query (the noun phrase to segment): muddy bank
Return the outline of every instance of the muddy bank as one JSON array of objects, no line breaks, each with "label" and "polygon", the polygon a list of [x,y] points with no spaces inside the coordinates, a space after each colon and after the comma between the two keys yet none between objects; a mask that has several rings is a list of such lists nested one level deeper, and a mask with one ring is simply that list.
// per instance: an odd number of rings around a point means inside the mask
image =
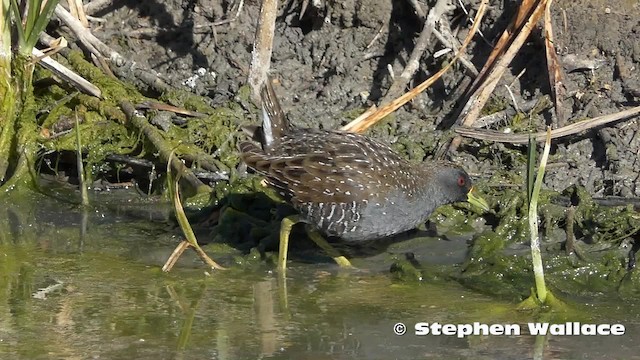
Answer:
[{"label": "muddy bank", "polygon": [[[421,29],[421,21],[408,2],[349,1],[308,9],[300,19],[300,4],[294,2],[282,4],[277,24],[271,73],[282,83],[277,91],[286,110],[296,124],[310,127],[337,128],[381,98],[392,81],[390,72],[400,73]],[[201,1],[196,6],[179,0],[161,3],[120,2],[117,7],[104,12],[107,23],[98,35],[141,65],[155,70],[169,83],[179,88],[188,88],[217,105],[233,100],[246,79],[258,10],[257,3],[247,3],[238,14],[235,2]],[[612,113],[637,101],[640,78],[637,71],[640,54],[640,10],[637,3],[628,0],[613,8],[603,1],[560,1],[554,3],[552,9],[556,48],[564,62],[566,95],[563,110],[571,121]],[[583,185],[594,196],[639,196],[637,175],[640,165],[635,161],[640,145],[636,135],[637,123],[631,120],[558,142],[553,152],[546,184],[558,192],[573,184]],[[463,68],[458,68],[408,106],[403,107],[389,120],[371,130],[370,135],[393,144],[417,160],[430,156],[447,135],[447,130],[435,129],[456,115],[458,94],[469,82]],[[509,86],[518,104],[536,100],[549,92],[541,34],[537,32],[518,55],[501,83]],[[512,158],[523,152],[521,148],[467,140],[459,161],[483,180],[499,170],[522,172],[522,162]],[[469,51],[471,61],[480,69],[493,42],[515,10],[515,3],[491,8],[481,33]],[[435,59],[429,51],[423,57],[414,85],[436,71],[446,59]],[[531,122],[540,130],[551,120],[552,109],[547,106],[531,112]],[[494,128],[517,130],[528,125],[529,120],[505,116]],[[514,106],[505,86],[498,86],[494,96],[497,106],[507,108]],[[452,27],[463,29],[468,20],[458,8],[451,12]],[[402,145],[409,141],[420,145],[421,152]],[[225,19],[235,20],[212,28],[209,23]],[[247,121],[256,121],[255,114],[246,113]],[[205,68],[204,74],[193,80],[199,68]]]},{"label": "muddy bank", "polygon": [[[257,178],[247,174],[237,157],[236,142],[243,137],[237,130],[241,126],[260,122],[245,85],[259,6],[251,2],[238,9],[239,2],[200,1],[196,4],[184,1],[146,2],[122,1],[96,14],[107,20],[94,34],[142,67],[154,70],[169,85],[183,92],[159,94],[145,88],[140,95],[130,88],[126,95],[132,101],[141,101],[146,95],[205,115],[187,120],[160,112],[151,120],[158,132],[174,146],[182,142],[179,154],[186,157],[190,166],[204,168],[215,177],[203,178],[215,194],[209,208],[213,213],[213,240],[232,243],[246,254],[256,250],[269,256],[276,245],[280,218],[292,211],[273,195],[255,195],[264,191]],[[422,27],[422,21],[408,1],[378,2],[362,0],[311,6],[301,15],[300,2],[282,3],[277,23],[271,74],[279,82],[276,91],[293,124],[316,128],[339,128],[383,97],[395,77],[402,72]],[[559,284],[566,275],[582,286],[566,292],[588,291],[593,282],[574,279],[593,270],[609,281],[607,288],[614,291],[623,280],[638,223],[633,207],[602,207],[591,199],[616,196],[623,206],[639,194],[636,156],[640,151],[637,120],[631,119],[554,142],[541,207],[546,245]],[[428,235],[449,238],[464,232],[472,245],[460,268],[424,269],[426,250],[416,240],[413,247],[400,247],[405,252],[414,252],[419,264],[409,261],[409,278],[450,277],[467,284],[500,284],[506,274],[512,277],[507,296],[526,294],[531,283],[526,248],[524,173],[526,165],[526,147],[465,139],[461,148],[450,157],[470,171],[493,208],[493,214],[481,214],[465,205],[442,208],[432,219],[440,228]],[[632,1],[611,9],[605,2],[558,2],[552,8],[555,42],[563,66],[566,91],[562,102],[568,123],[618,111],[638,102],[640,50],[640,7]],[[454,136],[451,127],[461,107],[461,95],[472,79],[468,70],[458,65],[431,88],[366,133],[389,144],[413,161],[429,159]],[[500,82],[486,111],[503,113],[489,128],[517,132],[542,129],[556,121],[554,109],[546,97],[549,91],[541,31],[535,31]],[[112,142],[107,150],[96,145],[89,153],[89,160],[103,161],[107,153],[138,155],[152,162],[145,169],[149,174],[156,164],[155,149],[134,133],[92,117],[88,109],[85,126],[94,132],[85,141],[102,141],[100,131],[109,131]],[[469,50],[468,60],[479,70],[495,42],[518,5],[509,3],[491,8]],[[422,56],[419,69],[409,85],[417,84],[441,68],[451,55],[434,56],[443,46],[433,44]],[[132,170],[125,174],[116,159],[113,165],[102,168],[96,163],[95,179],[106,178],[111,182],[146,176]],[[459,42],[468,30],[468,18],[459,6],[446,15]],[[44,143],[49,150],[74,149],[72,137]],[[390,254],[382,247],[385,267],[396,261],[403,270],[404,255]],[[162,181],[142,183],[143,192],[161,191]],[[314,253],[313,244],[301,243],[294,246]],[[126,96],[114,91],[111,98]],[[486,275],[486,283],[474,277]],[[210,199],[200,199],[199,207]],[[44,158],[54,164],[55,157]],[[602,257],[602,250],[612,250]]]}]

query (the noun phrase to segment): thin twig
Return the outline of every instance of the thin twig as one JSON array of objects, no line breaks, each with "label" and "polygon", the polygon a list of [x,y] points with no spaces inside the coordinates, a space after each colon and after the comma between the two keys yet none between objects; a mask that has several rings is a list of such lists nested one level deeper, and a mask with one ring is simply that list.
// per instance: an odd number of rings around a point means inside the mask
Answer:
[{"label": "thin twig", "polygon": [[213,22],[212,24],[214,27],[233,22],[237,20],[242,10],[244,4],[244,0],[240,0],[239,3],[238,7],[235,14],[232,17]]},{"label": "thin twig", "polygon": [[63,23],[69,27],[79,40],[89,51],[97,56],[105,57],[116,63],[124,63],[125,59],[118,53],[114,51],[96,37],[86,28],[82,24],[79,20],[74,17],[63,7],[59,3],[55,8],[55,14]]},{"label": "thin twig", "polygon": [[[441,21],[442,28],[442,32],[437,29],[433,29],[433,33],[436,38],[446,47],[451,49],[455,52],[457,52],[461,44],[456,39],[451,32],[448,21]],[[477,76],[479,72],[473,63],[464,56],[459,57],[460,62],[467,70],[473,77]]]},{"label": "thin twig", "polygon": [[[469,13],[464,4],[462,0],[458,0],[458,5],[459,3],[460,7],[471,24],[473,25],[477,19],[472,18]],[[486,39],[482,31],[478,30],[477,32],[481,39],[485,41],[486,44],[492,47],[493,47],[493,44]]]},{"label": "thin twig", "polygon": [[[164,82],[156,73],[150,70],[139,67],[135,62],[127,60],[121,55],[109,47],[97,38],[66,10],[58,4],[55,9],[55,15],[70,28],[80,42],[92,53],[98,58],[102,57],[108,59],[112,65],[116,65],[112,69],[118,76],[126,78],[129,77],[134,77],[154,90],[162,93],[171,90],[171,87]],[[51,38],[41,34],[41,38],[46,42]]]},{"label": "thin twig", "polygon": [[82,0],[68,0],[67,3],[69,7],[71,14],[80,21],[85,28],[88,28],[89,26],[88,20],[82,4]]},{"label": "thin twig", "polygon": [[369,49],[380,37],[388,25],[385,22],[380,28],[376,34],[373,38],[368,44],[365,48],[365,49]]},{"label": "thin twig", "polygon": [[78,174],[79,186],[81,194],[81,206],[89,206],[88,188],[85,177],[82,151],[82,147],[78,116],[76,109],[74,112],[75,121],[76,141],[77,170]]},{"label": "thin twig", "polygon": [[507,84],[504,85],[512,100],[516,112],[520,112],[520,110],[516,99],[511,89]]},{"label": "thin twig", "polygon": [[158,102],[150,101],[143,101],[135,106],[136,110],[150,109],[154,110],[167,111],[187,116],[200,118],[208,116],[206,114],[202,113],[185,109],[170,105]]},{"label": "thin twig", "polygon": [[[552,130],[551,135],[552,139],[563,137],[574,134],[613,122],[634,117],[640,114],[640,105],[614,114],[605,115],[591,119],[581,121],[556,129]],[[520,144],[524,144],[528,142],[530,134],[506,134],[499,131],[473,128],[469,127],[458,127],[454,129],[459,135],[476,139],[507,143]],[[539,132],[532,135],[536,141],[540,142],[545,140],[546,132]]]}]

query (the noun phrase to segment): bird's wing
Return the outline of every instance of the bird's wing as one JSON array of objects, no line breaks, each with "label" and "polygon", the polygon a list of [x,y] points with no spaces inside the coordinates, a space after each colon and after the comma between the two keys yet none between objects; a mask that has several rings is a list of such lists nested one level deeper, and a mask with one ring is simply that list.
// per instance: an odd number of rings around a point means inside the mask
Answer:
[{"label": "bird's wing", "polygon": [[241,144],[242,159],[250,167],[266,176],[269,183],[280,191],[284,196],[290,197],[295,206],[310,202],[349,203],[356,199],[370,199],[386,193],[394,184],[395,178],[390,170],[406,168],[406,162],[388,147],[361,135],[341,132],[304,129],[295,129],[293,132],[282,138],[269,152],[265,152],[257,146],[248,142]]}]

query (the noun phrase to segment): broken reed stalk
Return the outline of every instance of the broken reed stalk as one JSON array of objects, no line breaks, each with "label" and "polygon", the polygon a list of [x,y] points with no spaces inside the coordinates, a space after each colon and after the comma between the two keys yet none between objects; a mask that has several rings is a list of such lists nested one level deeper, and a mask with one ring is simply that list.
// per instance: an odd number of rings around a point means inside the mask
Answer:
[{"label": "broken reed stalk", "polygon": [[[198,243],[195,235],[182,206],[179,194],[179,181],[182,173],[178,173],[174,181],[172,174],[171,166],[175,150],[169,154],[167,165],[167,178],[169,194],[172,202],[176,218],[183,233],[186,239],[179,244],[161,269],[165,272],[169,272],[186,247],[192,247],[202,261],[212,269],[221,270],[225,270],[225,268],[218,264],[207,255],[201,248]],[[184,244],[188,241],[188,245]]]},{"label": "broken reed stalk", "polygon": [[[544,304],[548,294],[544,278],[544,272],[540,250],[540,240],[538,228],[539,222],[537,211],[537,206],[542,182],[545,172],[549,154],[551,142],[551,129],[547,126],[547,137],[535,180],[531,193],[529,204],[528,219],[530,232],[530,236],[532,259],[536,289],[536,296],[540,303]],[[533,178],[533,165],[528,168],[527,179]],[[531,140],[529,150],[530,153],[536,151],[535,142]],[[530,155],[529,160],[534,156]]]},{"label": "broken reed stalk", "polygon": [[275,28],[275,22],[277,15],[278,0],[262,0],[260,10],[256,32],[253,46],[251,62],[249,71],[248,82],[252,90],[252,98],[255,104],[260,104],[260,90],[265,81],[267,81],[267,74],[270,67],[270,62],[272,53]]}]

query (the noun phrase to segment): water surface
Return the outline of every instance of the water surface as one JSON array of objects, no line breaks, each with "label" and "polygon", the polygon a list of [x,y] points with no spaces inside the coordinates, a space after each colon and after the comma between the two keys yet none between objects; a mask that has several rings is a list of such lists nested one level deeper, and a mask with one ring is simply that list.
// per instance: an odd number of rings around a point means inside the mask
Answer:
[{"label": "water surface", "polygon": [[[12,202],[0,210],[0,217],[5,219],[0,228],[0,358],[27,359],[246,359],[263,358],[286,359],[521,359],[525,358],[556,359],[640,359],[637,343],[640,333],[638,303],[612,295],[571,299],[586,310],[573,320],[597,323],[622,323],[627,330],[624,336],[471,336],[463,338],[452,336],[414,336],[413,327],[416,322],[514,324],[545,320],[532,313],[516,310],[515,303],[472,292],[453,282],[428,280],[412,283],[393,282],[386,270],[389,266],[373,260],[356,261],[361,270],[343,271],[328,263],[307,264],[295,262],[290,265],[286,281],[277,276],[268,265],[233,266],[230,271],[209,273],[190,255],[169,274],[161,273],[160,267],[179,240],[177,229],[169,223],[167,206],[145,201],[133,202],[105,194],[97,196],[88,212],[54,198],[35,195],[19,202]],[[428,257],[445,263],[447,258],[459,261],[461,244],[441,243],[435,238]],[[394,323],[405,323],[409,330],[402,337],[394,334]],[[408,245],[399,244],[396,251]]]}]

